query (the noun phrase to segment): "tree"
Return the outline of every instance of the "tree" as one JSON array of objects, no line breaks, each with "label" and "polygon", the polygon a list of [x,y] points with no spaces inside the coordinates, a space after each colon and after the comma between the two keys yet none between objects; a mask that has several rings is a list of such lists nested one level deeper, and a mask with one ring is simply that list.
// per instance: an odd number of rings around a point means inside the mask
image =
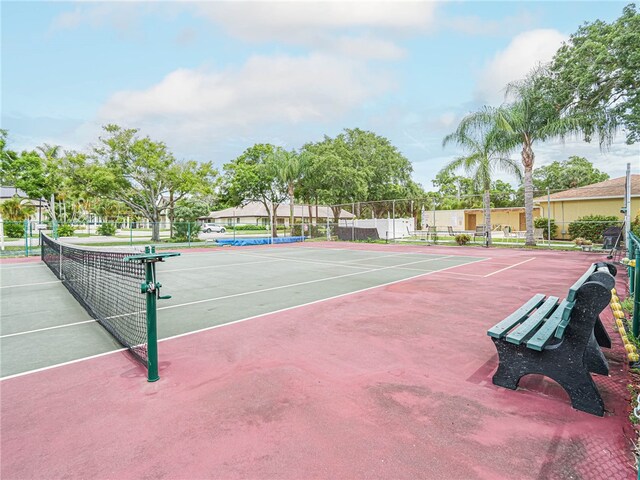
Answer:
[{"label": "tree", "polygon": [[640,16],[634,3],[624,7],[621,17],[610,24],[600,20],[582,25],[557,52],[550,65],[548,87],[553,94],[556,105],[579,121],[588,141],[593,134],[598,134],[601,144],[610,142],[616,129],[620,125],[626,129],[626,139],[628,144],[632,144],[640,140],[640,29]]},{"label": "tree", "polygon": [[533,173],[533,181],[535,189],[539,194],[546,192],[548,188],[551,192],[560,191],[592,184],[607,180],[609,179],[609,175],[595,168],[592,163],[585,158],[577,156],[571,156],[568,160],[560,161],[555,161],[548,165],[537,168]]},{"label": "tree", "polygon": [[334,217],[338,218],[341,204],[381,200],[390,200],[406,194],[410,191],[410,185],[412,168],[410,162],[385,138],[374,133],[357,129],[346,129],[335,138],[325,137],[322,142],[304,145],[303,151],[308,153],[312,159],[312,166],[305,174],[305,185],[312,185],[317,196],[324,202],[333,206]]},{"label": "tree", "polygon": [[293,227],[294,221],[294,209],[295,189],[296,185],[302,177],[305,171],[307,154],[299,154],[295,152],[288,152],[284,150],[276,149],[275,153],[274,164],[276,174],[282,182],[286,184],[289,198],[290,212],[290,226]]},{"label": "tree", "polygon": [[64,196],[64,190],[68,180],[64,172],[63,160],[60,156],[61,147],[45,144],[35,150],[22,152],[18,154],[3,149],[3,177],[12,182],[14,186],[24,191],[30,199],[47,199],[47,206],[49,214],[52,220],[56,220],[56,201]]},{"label": "tree", "polygon": [[482,190],[483,196],[485,227],[488,237],[488,243],[491,243],[491,202],[490,195],[493,175],[496,171],[500,171],[515,175],[520,180],[521,174],[518,165],[512,160],[504,155],[506,135],[495,127],[483,132],[475,129],[469,129],[469,125],[463,122],[456,131],[446,136],[443,141],[443,147],[453,143],[461,147],[468,153],[464,156],[460,156],[448,163],[441,171],[449,173],[463,168],[478,190]]},{"label": "tree", "polygon": [[503,145],[505,153],[521,147],[521,160],[524,172],[524,194],[526,229],[525,245],[535,246],[533,216],[533,170],[535,159],[533,148],[535,142],[564,137],[580,131],[580,126],[575,118],[561,115],[544,86],[546,79],[544,69],[536,69],[526,79],[509,84],[507,88],[507,96],[516,98],[513,102],[499,107],[486,107],[465,117],[460,124],[465,128],[474,128],[481,130],[494,126],[504,134]]},{"label": "tree", "polygon": [[491,202],[493,207],[500,208],[516,206],[518,204],[517,199],[517,193],[511,184],[498,179],[491,183]]},{"label": "tree", "polygon": [[197,220],[198,218],[206,216],[211,210],[210,205],[204,200],[197,198],[184,198],[176,202],[174,210],[175,216],[178,222],[192,222]]},{"label": "tree", "polygon": [[28,218],[35,213],[35,208],[33,205],[29,204],[27,200],[15,196],[5,201],[0,204],[0,212],[5,220],[12,221],[22,221]]},{"label": "tree", "polygon": [[7,148],[8,142],[8,131],[4,129],[0,129],[0,185],[6,185],[15,186],[16,176],[16,170],[14,164],[18,156],[16,152]]},{"label": "tree", "polygon": [[253,201],[257,201],[263,204],[270,219],[273,237],[277,236],[277,208],[287,197],[287,185],[278,175],[278,160],[283,154],[281,149],[270,144],[257,144],[247,149],[241,156],[224,165],[224,188],[233,205],[238,206]]},{"label": "tree", "polygon": [[[209,162],[199,164],[194,161],[177,161],[169,151],[164,143],[152,141],[149,137],[139,138],[136,129],[124,129],[116,125],[108,125],[103,128],[107,135],[99,138],[99,143],[89,155],[75,153],[69,155],[73,178],[91,195],[124,203],[135,212],[152,222],[152,241],[159,241],[159,230],[161,214],[187,195],[195,193],[211,191],[217,174]],[[173,191],[173,198],[169,197],[169,191]]]}]

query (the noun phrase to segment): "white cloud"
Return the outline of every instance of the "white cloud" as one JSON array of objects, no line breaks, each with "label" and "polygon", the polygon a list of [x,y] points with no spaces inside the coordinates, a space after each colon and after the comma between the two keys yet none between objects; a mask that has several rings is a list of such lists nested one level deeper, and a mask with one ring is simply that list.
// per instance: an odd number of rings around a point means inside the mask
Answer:
[{"label": "white cloud", "polygon": [[493,58],[486,64],[477,81],[475,92],[476,98],[480,101],[492,103],[500,103],[504,98],[504,89],[509,82],[523,78],[534,68],[539,64],[549,62],[557,50],[568,37],[553,29],[539,29],[522,33],[516,36],[505,49],[495,54]]},{"label": "white cloud", "polygon": [[364,64],[320,54],[305,56],[253,56],[241,67],[215,71],[181,69],[171,72],[156,84],[144,90],[130,90],[115,93],[100,110],[98,121],[102,123],[110,122],[140,126],[148,133],[176,144],[207,139],[241,135],[250,135],[275,125],[292,126],[307,122],[327,122],[340,119],[361,105],[392,88],[394,80],[387,74],[369,69]]},{"label": "white cloud", "polygon": [[309,39],[320,31],[337,30],[352,28],[366,28],[400,30],[420,30],[431,27],[434,16],[436,2],[398,1],[300,1],[296,2],[244,1],[197,3],[195,7],[200,13],[212,22],[221,26],[231,35],[249,40],[290,39]]}]

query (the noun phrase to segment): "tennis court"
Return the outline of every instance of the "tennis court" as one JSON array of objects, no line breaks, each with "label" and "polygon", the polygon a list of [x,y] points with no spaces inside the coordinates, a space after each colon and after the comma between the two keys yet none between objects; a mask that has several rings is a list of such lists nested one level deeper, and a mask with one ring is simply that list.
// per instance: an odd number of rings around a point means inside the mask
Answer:
[{"label": "tennis court", "polygon": [[498,358],[485,330],[537,291],[561,295],[595,256],[536,251],[329,243],[191,250],[158,266],[158,278],[171,299],[158,302],[160,381],[147,384],[145,369],[86,313],[48,268],[40,262],[2,263],[1,377],[3,478],[570,478],[629,478],[633,461],[626,436],[625,360],[619,344],[608,354],[612,376],[596,379],[609,413],[602,419],[572,410],[563,391],[553,382],[533,376],[523,380],[524,388],[512,393],[490,383]]}]

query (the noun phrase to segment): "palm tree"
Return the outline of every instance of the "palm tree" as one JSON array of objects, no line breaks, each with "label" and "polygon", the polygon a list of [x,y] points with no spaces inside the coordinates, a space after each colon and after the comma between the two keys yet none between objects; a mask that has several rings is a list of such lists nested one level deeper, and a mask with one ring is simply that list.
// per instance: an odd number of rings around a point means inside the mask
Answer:
[{"label": "palm tree", "polygon": [[580,132],[579,122],[574,118],[563,116],[542,87],[546,79],[544,70],[536,69],[525,80],[508,84],[507,95],[514,98],[514,102],[498,107],[485,107],[478,112],[468,115],[461,123],[459,128],[467,130],[476,129],[480,131],[494,127],[501,131],[505,136],[501,142],[505,153],[511,152],[521,146],[521,161],[524,171],[524,190],[526,229],[525,245],[535,245],[533,217],[533,169],[535,158],[533,146],[536,141],[543,141],[559,138],[564,139],[566,135]]},{"label": "palm tree", "polygon": [[468,154],[459,157],[450,162],[442,169],[441,173],[452,173],[462,167],[468,176],[472,179],[477,189],[483,191],[483,200],[485,227],[488,237],[488,242],[491,243],[491,215],[490,194],[492,179],[495,172],[499,171],[514,175],[520,180],[522,175],[518,163],[504,155],[506,135],[495,127],[485,132],[473,129],[469,132],[467,123],[464,118],[456,131],[446,136],[443,141],[443,147],[453,143],[463,148]]},{"label": "palm tree", "polygon": [[[62,150],[62,147],[58,145],[52,145],[45,143],[41,146],[36,147],[40,157],[46,166],[45,171],[49,172],[49,175],[54,176],[61,177],[62,173],[60,167],[60,154]],[[49,213],[52,220],[56,221],[55,202],[56,193],[52,193],[48,200]],[[55,183],[51,178],[49,183]],[[59,196],[62,192],[56,192]]]},{"label": "palm tree", "polygon": [[5,219],[9,221],[22,221],[28,218],[35,213],[35,208],[33,205],[29,204],[27,200],[15,196],[0,204],[0,212]]},{"label": "palm tree", "polygon": [[282,150],[276,150],[276,173],[280,180],[286,184],[290,207],[290,226],[293,227],[294,219],[294,206],[295,188],[297,183],[303,175],[306,163],[306,155],[303,153],[299,154],[295,152],[289,152]]}]

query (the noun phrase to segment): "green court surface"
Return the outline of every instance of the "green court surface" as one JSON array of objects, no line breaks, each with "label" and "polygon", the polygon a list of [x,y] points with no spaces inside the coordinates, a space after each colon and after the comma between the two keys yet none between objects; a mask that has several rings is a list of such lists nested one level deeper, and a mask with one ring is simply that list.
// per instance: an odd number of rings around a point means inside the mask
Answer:
[{"label": "green court surface", "polygon": [[[163,284],[162,294],[170,294],[173,298],[158,302],[158,334],[162,340],[307,304],[483,260],[479,257],[335,249],[307,247],[266,247],[245,250],[235,249],[183,254],[158,265],[158,278]],[[6,377],[115,351],[122,348],[104,329],[91,318],[43,263],[5,264],[0,267],[1,306],[0,329],[0,377]],[[113,292],[105,291],[103,295],[108,296]]]}]

